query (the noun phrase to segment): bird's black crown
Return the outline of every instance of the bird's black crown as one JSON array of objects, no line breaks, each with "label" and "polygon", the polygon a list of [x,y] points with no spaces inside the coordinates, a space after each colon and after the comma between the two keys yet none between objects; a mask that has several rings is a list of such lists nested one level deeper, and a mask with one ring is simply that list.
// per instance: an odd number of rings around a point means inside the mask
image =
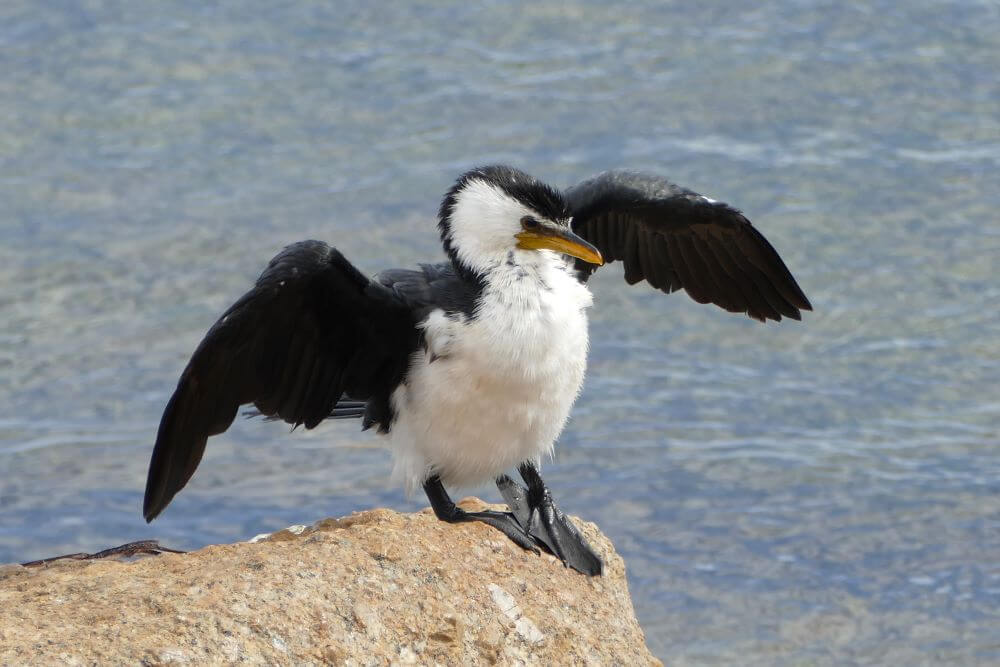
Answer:
[{"label": "bird's black crown", "polygon": [[450,190],[446,193],[439,212],[439,222],[446,225],[454,207],[458,193],[472,180],[481,180],[497,187],[547,219],[554,221],[564,220],[571,215],[568,203],[559,191],[524,172],[514,167],[503,165],[489,165],[472,169],[460,176]]}]

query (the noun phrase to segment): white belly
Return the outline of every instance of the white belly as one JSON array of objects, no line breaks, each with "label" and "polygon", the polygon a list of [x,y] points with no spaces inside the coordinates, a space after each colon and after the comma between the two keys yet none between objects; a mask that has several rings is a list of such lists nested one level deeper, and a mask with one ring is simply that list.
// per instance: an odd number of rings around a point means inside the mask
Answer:
[{"label": "white belly", "polygon": [[407,381],[392,395],[397,417],[390,433],[394,454],[394,478],[404,482],[409,493],[434,473],[448,486],[465,487],[481,484],[527,460],[538,461],[544,453],[549,455],[583,383],[588,345],[586,310],[593,300],[587,288],[565,272],[542,265],[531,277],[502,276],[488,285],[475,318],[468,320],[461,316],[446,317],[442,311],[435,311],[424,325],[429,351],[416,354]]}]

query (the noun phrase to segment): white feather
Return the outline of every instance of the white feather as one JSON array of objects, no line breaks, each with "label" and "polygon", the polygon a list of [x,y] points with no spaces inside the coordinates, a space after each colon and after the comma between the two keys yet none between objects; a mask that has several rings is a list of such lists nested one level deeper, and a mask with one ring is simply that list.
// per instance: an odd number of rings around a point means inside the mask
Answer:
[{"label": "white feather", "polygon": [[[506,247],[499,243],[499,263],[489,235],[477,241],[480,253],[468,259],[491,266],[476,317],[450,316],[435,310],[422,325],[429,349],[415,354],[407,381],[391,396],[397,417],[390,433],[394,455],[394,479],[402,481],[410,493],[434,473],[448,486],[467,487],[489,481],[522,462],[549,455],[583,383],[588,345],[586,310],[592,303],[592,293],[570,272],[567,260],[550,251],[512,251],[513,225],[521,215],[507,202],[491,201],[492,194],[483,190],[469,205],[490,224],[491,209],[506,215]],[[457,242],[458,251],[468,253],[469,240]]]},{"label": "white feather", "polygon": [[[460,261],[472,270],[481,273],[488,273],[504,261],[515,244],[514,234],[520,231],[520,217],[533,214],[531,210],[505,193],[501,188],[485,181],[476,179],[467,183],[458,196],[451,214],[451,240]],[[524,256],[523,261],[531,261],[530,257]],[[529,251],[517,251],[519,255]]]}]

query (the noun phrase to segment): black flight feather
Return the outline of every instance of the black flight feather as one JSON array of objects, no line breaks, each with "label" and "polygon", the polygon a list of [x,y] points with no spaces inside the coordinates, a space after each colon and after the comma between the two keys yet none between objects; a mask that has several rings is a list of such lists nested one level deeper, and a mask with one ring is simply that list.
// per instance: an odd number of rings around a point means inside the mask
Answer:
[{"label": "black flight feather", "polygon": [[[715,304],[732,312],[743,312],[756,319],[801,318],[800,310],[812,310],[811,304],[774,248],[741,212],[723,203],[711,200],[659,177],[628,171],[609,171],[567,189],[564,194],[572,214],[572,230],[599,248],[607,263],[623,260],[626,280],[630,285],[643,280],[667,293],[683,288],[697,302]],[[577,259],[576,270],[581,280],[585,282],[598,267]]]},{"label": "black flight feather", "polygon": [[[185,369],[162,417],[149,469],[144,505],[147,522],[157,516],[191,477],[202,457],[207,438],[227,430],[241,405],[253,403],[262,414],[311,429],[332,413],[343,392],[356,400],[373,401],[387,407],[390,395],[403,379],[413,351],[417,350],[419,338],[414,310],[395,290],[365,277],[336,250],[319,241],[305,241],[288,246],[272,260],[251,290],[233,304],[207,333]],[[383,410],[380,419],[388,417],[389,411]]]}]

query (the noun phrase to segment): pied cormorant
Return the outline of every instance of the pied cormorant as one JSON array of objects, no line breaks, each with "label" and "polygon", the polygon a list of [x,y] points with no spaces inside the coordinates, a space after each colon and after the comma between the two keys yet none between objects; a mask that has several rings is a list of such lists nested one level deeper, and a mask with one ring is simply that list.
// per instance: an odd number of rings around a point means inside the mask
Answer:
[{"label": "pied cormorant", "polygon": [[[593,300],[586,281],[599,264],[620,260],[629,285],[643,280],[667,293],[683,289],[694,299],[759,319],[797,318],[812,306],[773,247],[738,210],[657,177],[626,171],[606,172],[561,192],[510,166],[489,166],[465,172],[444,196],[437,222],[447,261],[412,269],[391,269],[368,279],[330,245],[306,240],[282,249],[251,288],[212,326],[184,370],[162,416],[148,474],[143,511],[147,522],[155,518],[187,483],[202,458],[207,438],[228,429],[241,405],[252,404],[261,414],[311,429],[327,419],[357,417],[391,441],[395,476],[409,491],[422,486],[438,518],[449,522],[484,521],[527,549],[546,548],[571,567],[588,574],[600,574],[603,563],[557,507],[537,470],[541,458],[550,454],[583,383],[588,346],[587,311]],[[466,487],[494,479],[512,511],[467,512],[455,506],[444,487]],[[505,474],[516,467],[527,489]]]}]

